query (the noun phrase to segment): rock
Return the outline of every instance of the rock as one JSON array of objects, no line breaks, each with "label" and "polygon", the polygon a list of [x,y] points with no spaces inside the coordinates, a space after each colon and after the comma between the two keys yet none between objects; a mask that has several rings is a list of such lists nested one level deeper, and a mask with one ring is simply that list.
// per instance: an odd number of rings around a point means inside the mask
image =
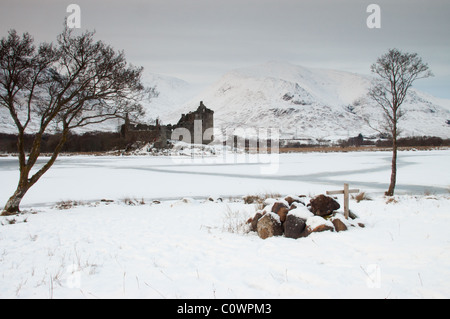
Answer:
[{"label": "rock", "polygon": [[283,229],[278,215],[272,213],[268,213],[263,216],[258,220],[257,225],[257,232],[260,238],[265,239],[274,236],[281,236],[283,233]]},{"label": "rock", "polygon": [[334,230],[334,227],[332,223],[319,216],[312,216],[314,217],[310,217],[307,219],[305,231],[307,235],[314,232],[321,232],[330,230],[330,231]]},{"label": "rock", "polygon": [[328,196],[323,195],[319,195],[312,199],[311,198],[310,204],[309,204],[311,212],[318,216],[326,216],[331,214],[336,210],[340,208],[340,207],[339,203],[332,198]]},{"label": "rock", "polygon": [[277,201],[272,205],[271,212],[278,214],[282,223],[285,221],[287,213],[289,212],[290,208],[286,205],[287,203],[281,201]]},{"label": "rock", "polygon": [[301,205],[289,211],[289,213],[290,215],[294,215],[298,217],[302,218],[306,220],[310,217],[313,217],[314,215],[311,211],[304,206]]},{"label": "rock", "polygon": [[350,210],[349,211],[349,218],[353,219],[353,220],[358,218],[358,216]]},{"label": "rock", "polygon": [[209,197],[208,197],[207,201],[214,202],[221,202],[223,201],[222,198],[218,197],[218,198],[213,197],[215,196],[211,196]]},{"label": "rock", "polygon": [[284,203],[280,201],[278,201],[274,203],[271,210],[272,212],[277,214],[278,212],[281,208],[287,208],[288,210],[289,206],[288,206]]},{"label": "rock", "polygon": [[281,207],[278,211],[277,213],[280,218],[280,220],[283,224],[284,223],[286,219],[286,215],[287,216],[290,209],[286,207]]},{"label": "rock", "polygon": [[250,204],[257,203],[259,198],[258,196],[250,195],[246,195],[248,196],[244,196],[243,199],[245,204]]},{"label": "rock", "polygon": [[292,197],[290,196],[286,196],[288,197],[285,197],[285,201],[287,201],[290,207],[295,201],[296,200]]},{"label": "rock", "polygon": [[334,216],[331,220],[334,226],[334,229],[338,232],[342,231],[346,231],[348,229],[344,222],[339,218],[335,217]]},{"label": "rock", "polygon": [[251,219],[250,223],[250,227],[251,231],[257,231],[257,226],[259,219],[264,215],[260,212],[257,212],[253,218]]},{"label": "rock", "polygon": [[289,205],[290,206],[294,203],[301,203],[303,204],[300,198],[301,197],[290,195],[288,197],[287,195],[284,199]]},{"label": "rock", "polygon": [[265,200],[264,198],[263,204],[264,206],[268,206],[272,205],[277,202],[277,200],[273,198],[266,198]]},{"label": "rock", "polygon": [[293,238],[296,239],[302,237],[302,234],[306,226],[306,219],[302,218],[299,217],[293,214],[287,214],[286,219],[283,225],[284,233],[285,237],[289,238]]},{"label": "rock", "polygon": [[334,227],[324,224],[320,225],[313,229],[311,232],[318,232],[329,231],[333,231],[334,229]]}]

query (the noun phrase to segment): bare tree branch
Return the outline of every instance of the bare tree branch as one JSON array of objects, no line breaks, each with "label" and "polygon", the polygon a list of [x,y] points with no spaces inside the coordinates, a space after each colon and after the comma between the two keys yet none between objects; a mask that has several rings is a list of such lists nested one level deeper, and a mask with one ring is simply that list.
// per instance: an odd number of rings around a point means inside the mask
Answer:
[{"label": "bare tree branch", "polygon": [[[143,108],[139,103],[144,97],[155,93],[154,89],[145,89],[141,82],[142,69],[128,64],[123,52],[115,50],[101,41],[94,41],[94,32],[86,32],[78,36],[74,35],[72,30],[66,27],[57,38],[56,45],[43,43],[36,49],[31,36],[26,32],[21,38],[14,30],[10,31],[7,37],[0,40],[0,107],[6,107],[18,131],[17,145],[19,156],[20,177],[17,189],[3,210],[8,213],[18,212],[20,201],[29,189],[51,168],[65,144],[67,137],[73,129],[103,122],[117,117],[125,118],[125,114],[143,115]],[[49,160],[30,178],[30,172],[40,155],[42,139],[51,125],[62,125],[62,134]],[[25,150],[24,136],[31,123],[36,123],[39,127],[33,132],[34,138],[27,159]]]},{"label": "bare tree branch", "polygon": [[396,49],[392,49],[376,60],[378,61],[371,66],[371,71],[379,77],[369,90],[368,95],[382,111],[385,122],[377,131],[379,132],[384,131],[391,136],[393,144],[393,153],[392,164],[391,181],[389,189],[385,194],[393,196],[396,182],[397,139],[401,131],[399,127],[399,120],[404,116],[404,112],[401,107],[407,96],[409,89],[416,80],[433,76],[427,64],[422,62],[422,59],[415,53],[403,53]]}]

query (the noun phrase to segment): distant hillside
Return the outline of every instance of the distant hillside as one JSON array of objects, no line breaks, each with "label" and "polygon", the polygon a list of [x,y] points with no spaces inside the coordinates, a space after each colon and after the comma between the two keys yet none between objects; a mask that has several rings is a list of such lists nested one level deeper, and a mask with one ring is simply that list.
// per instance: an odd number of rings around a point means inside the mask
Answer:
[{"label": "distant hillside", "polygon": [[[159,96],[141,102],[147,114],[140,120],[143,122],[153,122],[159,117],[163,122],[167,119],[167,115],[173,112],[196,94],[196,90],[188,83],[180,79],[156,74],[148,73],[143,76],[143,82],[145,86],[151,87],[155,87]],[[123,120],[111,120],[100,124],[94,125],[80,129],[76,132],[81,133],[89,131],[117,131],[119,126],[123,124]],[[10,118],[10,116],[5,108],[0,108],[0,133],[15,133],[16,131],[14,124]]]},{"label": "distant hillside", "polygon": [[[270,127],[279,128],[283,138],[293,138],[337,140],[356,136],[361,133],[366,136],[378,134],[366,124],[366,117],[373,123],[382,119],[382,111],[367,98],[367,92],[372,80],[369,76],[334,70],[308,68],[282,62],[270,62],[265,64],[234,70],[226,74],[215,83],[199,94],[189,83],[176,78],[153,74],[144,75],[144,83],[149,86],[155,86],[159,95],[150,101],[143,102],[147,115],[140,120],[144,123],[150,123],[159,117],[164,124],[177,123],[182,113],[187,113],[196,109],[201,101],[209,108],[215,111],[214,118],[216,127],[227,128],[246,127],[265,128]],[[402,136],[436,136],[450,139],[450,100],[439,99],[411,88],[410,94],[403,107],[407,113],[401,122]],[[0,111],[0,133],[15,133],[13,125],[5,109]],[[122,121],[114,120],[84,130],[116,131]]]},{"label": "distant hillside", "polygon": [[[370,135],[377,133],[367,125],[363,118],[368,118],[374,122],[381,119],[381,112],[367,97],[367,92],[371,82],[371,77],[341,71],[309,68],[278,62],[270,62],[266,64],[235,70],[226,74],[222,78],[180,109],[172,113],[172,117],[181,112],[186,112],[193,109],[199,100],[203,100],[206,106],[215,110],[215,124],[222,127],[278,127],[285,137],[316,138],[335,140],[361,134]],[[450,126],[447,122],[450,118],[450,101],[438,99],[411,88],[410,96],[403,106],[407,113],[402,122],[403,136],[422,135],[431,135],[446,138],[450,138]]]}]

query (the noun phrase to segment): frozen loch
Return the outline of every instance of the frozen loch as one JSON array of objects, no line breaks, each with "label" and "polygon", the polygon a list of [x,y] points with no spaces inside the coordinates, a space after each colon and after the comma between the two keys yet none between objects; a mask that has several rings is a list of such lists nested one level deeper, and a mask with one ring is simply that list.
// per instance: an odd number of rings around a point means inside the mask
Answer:
[{"label": "frozen loch", "polygon": [[[13,217],[1,217],[0,236],[0,298],[343,298],[450,298],[450,196],[449,151],[401,151],[399,155],[397,195],[389,200],[382,195],[388,186],[390,171],[390,152],[318,153],[280,154],[275,170],[266,175],[261,173],[261,164],[245,159],[234,162],[221,162],[207,156],[196,162],[187,157],[115,156],[61,156],[51,170],[29,192],[22,202],[23,214]],[[365,224],[365,228],[351,227],[348,231],[315,233],[305,238],[292,239],[281,236],[263,239],[241,227],[257,210],[256,205],[243,203],[242,196],[259,194],[302,195],[312,197],[330,190],[342,188],[343,182],[366,193],[371,200],[350,200],[350,207]],[[0,160],[0,199],[3,204],[13,192],[18,178],[17,159],[3,156]]]}]

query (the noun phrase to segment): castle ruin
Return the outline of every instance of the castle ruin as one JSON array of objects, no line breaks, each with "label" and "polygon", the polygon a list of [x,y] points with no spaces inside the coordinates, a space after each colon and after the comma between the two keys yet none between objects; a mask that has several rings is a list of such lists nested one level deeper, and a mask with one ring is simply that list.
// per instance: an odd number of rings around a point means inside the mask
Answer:
[{"label": "castle ruin", "polygon": [[[155,125],[140,124],[132,124],[127,116],[124,123],[121,127],[120,131],[122,138],[129,138],[133,140],[149,143],[153,143],[156,148],[163,148],[167,147],[170,138],[175,130],[180,128],[185,129],[190,133],[190,143],[195,143],[208,144],[212,142],[214,138],[212,133],[214,128],[214,111],[206,107],[201,100],[198,110],[185,114],[183,114],[177,124],[161,125],[158,120],[157,120]],[[184,136],[184,141],[186,141],[186,136]]]}]

